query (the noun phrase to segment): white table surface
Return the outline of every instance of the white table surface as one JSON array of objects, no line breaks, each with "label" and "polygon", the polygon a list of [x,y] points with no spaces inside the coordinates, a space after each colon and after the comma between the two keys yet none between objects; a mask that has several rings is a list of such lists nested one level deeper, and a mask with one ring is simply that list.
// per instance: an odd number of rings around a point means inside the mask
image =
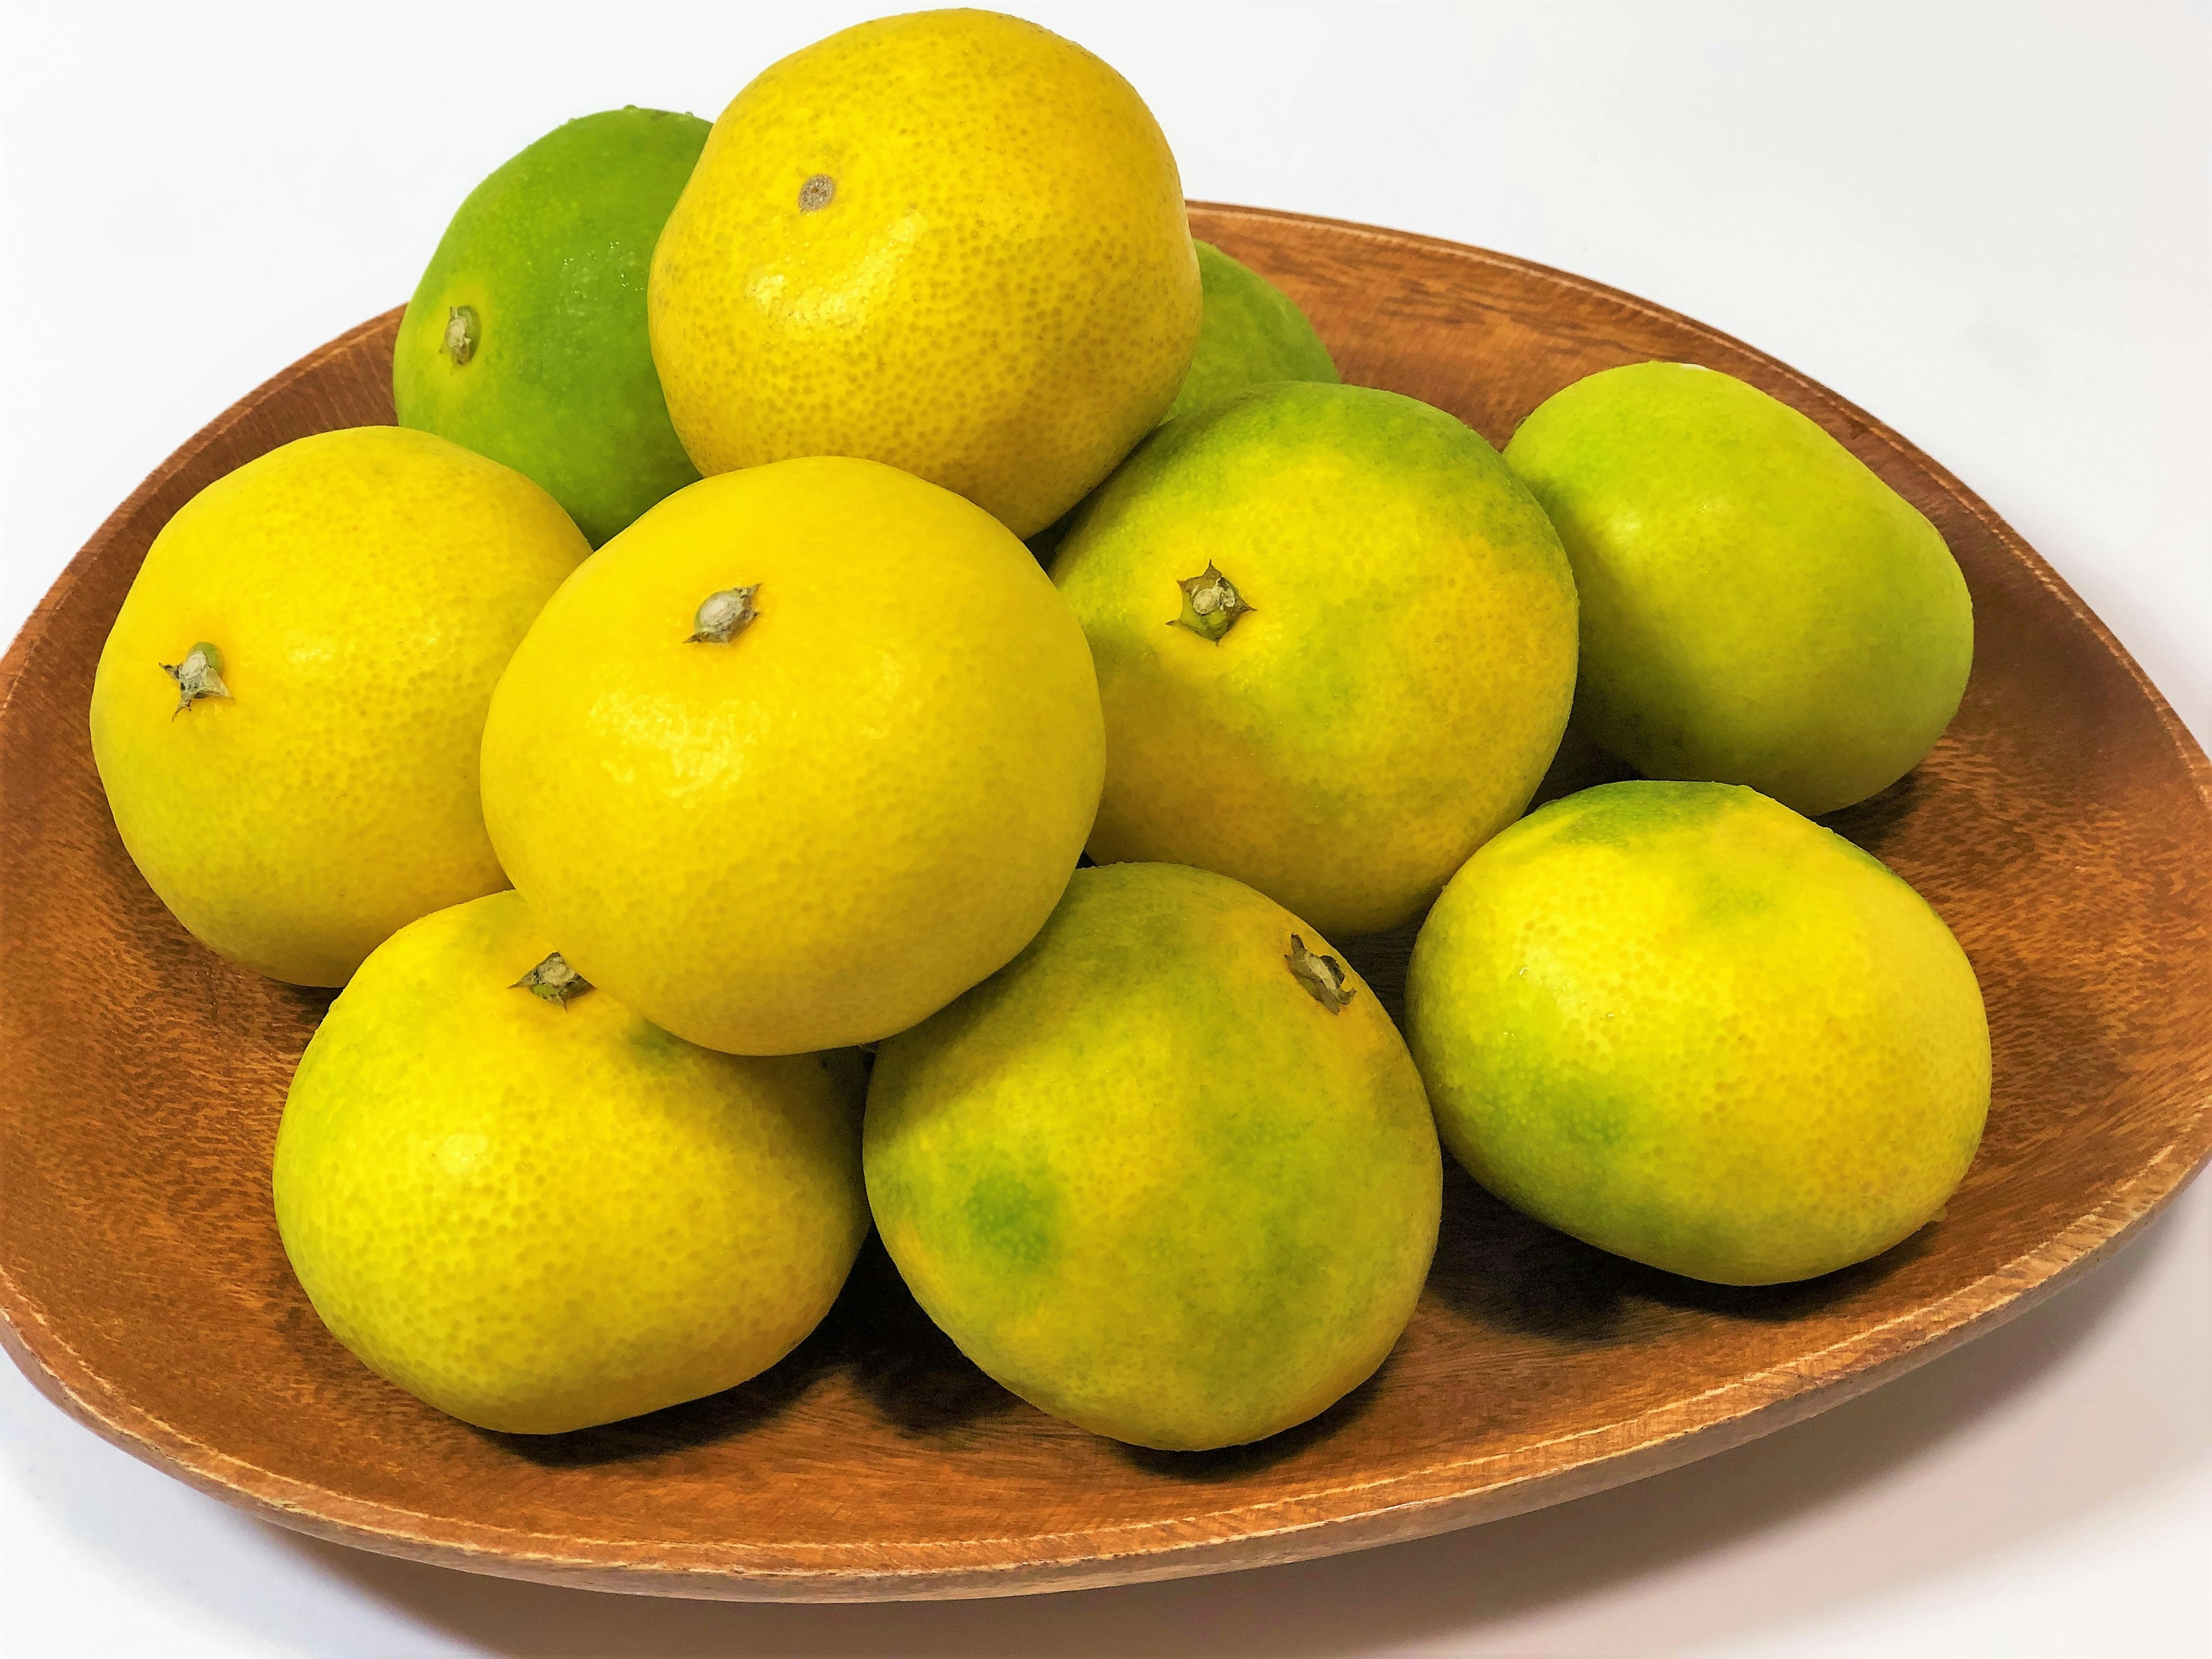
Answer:
[{"label": "white table surface", "polygon": [[[2100,611],[2203,739],[2212,723],[2212,9],[2107,5],[1481,4],[1445,8],[1019,7],[1113,61],[1149,100],[1176,149],[1189,194],[1373,222],[1507,250],[1631,289],[1739,335],[1826,382],[1922,444],[1994,505]],[[310,1541],[234,1513],[97,1442],[0,1365],[0,1650],[12,1655],[1543,1655],[1669,1652],[1790,1655],[2212,1655],[2212,1183],[2201,1183],[2112,1261],[2039,1310],[1871,1395],[1753,1445],[1608,1494],[1441,1539],[1260,1573],[1005,1602],[807,1608],[656,1601],[482,1579]],[[454,205],[483,173],[564,118],[630,101],[712,114],[772,58],[869,13],[852,6],[15,6],[0,11],[0,352],[4,352],[0,632],[11,632],[103,515],[173,447],[234,398],[326,338],[405,298]]]}]

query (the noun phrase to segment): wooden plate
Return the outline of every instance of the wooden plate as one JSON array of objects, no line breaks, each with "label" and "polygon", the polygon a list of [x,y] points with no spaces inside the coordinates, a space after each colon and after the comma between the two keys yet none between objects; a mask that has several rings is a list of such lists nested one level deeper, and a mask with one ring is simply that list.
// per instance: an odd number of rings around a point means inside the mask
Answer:
[{"label": "wooden plate", "polygon": [[[1219,1571],[1424,1535],[1571,1498],[1707,1455],[1824,1409],[2021,1312],[2167,1202],[2212,1151],[2212,888],[2204,881],[2212,769],[2156,691],[2046,564],[1938,465],[1826,391],[1725,337],[1627,295],[1493,253],[1353,226],[1236,209],[1198,208],[1196,231],[1276,278],[1309,309],[1351,380],[1399,389],[1456,412],[1498,444],[1545,395],[1592,370],[1647,357],[1692,360],[1742,376],[1808,412],[1933,519],[1965,567],[1978,618],[1975,674],[1953,731],[1915,775],[1838,823],[1918,887],[1955,927],[1986,988],[1996,1053],[1996,1097],[1982,1152],[1945,1218],[1877,1261],[1802,1286],[1751,1291],[1705,1287],[1609,1259],[1510,1214],[1455,1174],[1435,1272],[1411,1328],[1378,1376],[1313,1425],[1243,1450],[1189,1456],[1131,1451],[1047,1419],[989,1383],[929,1327],[872,1243],[826,1325],[774,1371],[728,1394],[605,1429],[542,1441],[472,1431],[372,1377],[318,1323],[281,1255],[266,1191],[273,1133],[292,1066],[328,999],[260,980],[196,946],[154,900],[118,844],[88,752],[87,702],[100,642],[153,534],[198,489],[281,441],[340,425],[386,422],[395,311],[343,336],[252,394],[185,445],[103,525],[33,616],[0,667],[0,1338],[36,1384],[98,1433],[204,1491],[314,1535],[466,1569],[611,1589],[730,1598],[830,1600],[994,1595]],[[1362,963],[1387,995],[1407,945],[1371,941]]]}]

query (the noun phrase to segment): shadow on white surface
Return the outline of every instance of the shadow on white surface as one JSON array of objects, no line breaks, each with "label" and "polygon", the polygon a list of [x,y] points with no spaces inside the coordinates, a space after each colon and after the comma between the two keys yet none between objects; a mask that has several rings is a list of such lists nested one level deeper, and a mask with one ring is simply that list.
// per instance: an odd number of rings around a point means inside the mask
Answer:
[{"label": "shadow on white surface", "polygon": [[[1216,1577],[1003,1601],[805,1607],[687,1601],[602,1594],[474,1577],[277,1533],[284,1543],[410,1620],[478,1651],[519,1656],[1184,1654],[1310,1656],[1452,1643],[1455,1651],[1480,1651],[1534,1614],[1601,1595],[1689,1559],[1757,1551],[1763,1535],[1818,1526],[1858,1504],[1873,1485],[1959,1455],[1959,1443],[1995,1430],[2063,1449],[2063,1456],[2023,1455],[1998,1488],[1984,1476],[1960,1492],[1948,1481],[1895,1524],[1796,1571],[1779,1584],[1756,1571],[1734,1573],[1728,1595],[1665,1598],[1639,1626],[1631,1651],[1716,1640],[1894,1588],[2063,1526],[2118,1498],[2165,1484],[2212,1453],[2212,1425],[2197,1414],[2179,1442],[2166,1414],[2068,1410],[2060,1373],[2169,1257],[2200,1249],[2198,1216],[2166,1218],[2081,1284],[1960,1351],[1809,1422],[1733,1451],[1604,1494],[1452,1534],[1334,1559]],[[2031,1419],[2056,1406],[2064,1433],[2045,1438]]]}]

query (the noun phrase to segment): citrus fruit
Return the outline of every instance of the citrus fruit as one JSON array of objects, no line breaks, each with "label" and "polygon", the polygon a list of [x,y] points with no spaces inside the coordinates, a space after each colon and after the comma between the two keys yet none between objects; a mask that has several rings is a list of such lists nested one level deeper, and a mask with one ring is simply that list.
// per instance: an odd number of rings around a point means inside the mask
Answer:
[{"label": "citrus fruit", "polygon": [[705,143],[709,124],[686,114],[630,107],[574,119],[532,144],[488,176],[462,204],[436,249],[403,319],[393,353],[393,390],[399,423],[447,437],[532,477],[554,495],[597,546],[651,505],[698,477],[672,428],[651,356],[646,321],[647,277],[653,246]]},{"label": "citrus fruit", "polygon": [[478,743],[493,684],[538,609],[589,550],[553,499],[521,475],[430,434],[379,426],[325,433],[283,445],[211,484],[176,513],[154,542],[102,649],[90,706],[93,752],[123,844],[155,893],[191,933],[223,956],[291,983],[337,986],[383,939],[418,915],[507,885],[483,824],[477,785]]},{"label": "citrus fruit", "polygon": [[1315,1416],[1371,1375],[1410,1319],[1436,1245],[1442,1162],[1431,1116],[1404,1043],[1370,992],[1310,926],[1236,881],[1182,866],[1127,865],[1079,871],[1046,927],[1012,964],[927,1022],[881,1047],[869,1087],[864,1158],[870,1203],[885,1246],[922,1307],[979,1367],[1033,1405],[1098,1433],[1154,1449],[1199,1449],[1257,1440]]},{"label": "citrus fruit", "polygon": [[[1320,337],[1294,301],[1264,278],[1205,241],[1194,241],[1203,289],[1203,307],[1195,355],[1174,402],[1163,418],[1172,418],[1209,405],[1250,386],[1285,379],[1335,383],[1339,374]],[[1025,538],[1034,555],[1048,567],[1079,505],[1060,519]]]},{"label": "citrus fruit", "polygon": [[781,60],[747,85],[720,117],[654,253],[650,290],[651,342],[677,431],[699,470],[710,474],[792,457],[861,456],[899,467],[969,497],[1023,536],[1050,524],[1093,486],[1166,411],[1191,361],[1201,311],[1200,280],[1174,160],[1153,118],[1129,84],[1091,54],[1033,24],[987,11],[945,9],[863,22]]},{"label": "citrus fruit", "polygon": [[1184,862],[1237,877],[1339,938],[1389,927],[1414,917],[1471,852],[1524,807],[1559,743],[1575,676],[1575,593],[1566,560],[1542,512],[1481,438],[1445,412],[1389,392],[1322,384],[1281,383],[1254,388],[1164,426],[1088,502],[1059,550],[1052,572],[1092,644],[1106,718],[1108,772],[1091,852],[1095,860]]},{"label": "citrus fruit", "polygon": [[1572,560],[1582,602],[1582,675],[1576,720],[1601,745],[1648,776],[1744,783],[1808,815],[1832,811],[1871,795],[1901,777],[1934,746],[1960,704],[1972,658],[1972,610],[1963,577],[1941,536],[1923,515],[1812,420],[1747,384],[1690,365],[1652,362],[1603,371],[1559,392],[1527,417],[1504,456],[1546,507]]},{"label": "citrus fruit", "polygon": [[273,1179],[276,1222],[289,1257],[323,1322],[371,1370],[447,1413],[490,1430],[549,1434],[632,1416],[733,1387],[776,1362],[815,1327],[837,1294],[868,1228],[857,1159],[861,1068],[850,1054],[750,1059],[708,1052],[671,1036],[572,973],[520,895],[505,891],[420,919],[376,951],[334,1004],[307,1048],[290,1087],[277,1137]]},{"label": "citrus fruit", "polygon": [[1095,678],[1079,628],[1021,544],[988,515],[949,492],[874,462],[821,457],[710,477],[669,498],[592,557],[548,604],[497,687],[484,733],[483,776],[487,823],[505,867],[580,971],[658,1024],[705,1046],[746,1053],[795,1053],[878,1039],[916,1022],[1010,959],[1044,921],[1075,865],[1095,809],[1103,758]]},{"label": "citrus fruit", "polygon": [[1211,244],[1195,241],[1203,296],[1201,322],[1193,362],[1167,414],[1170,419],[1208,406],[1248,386],[1281,380],[1336,383],[1340,377],[1327,348],[1297,304],[1267,280]]},{"label": "citrus fruit", "polygon": [[1589,789],[1543,807],[1489,842],[1453,880],[1422,927],[1408,976],[1409,1034],[1447,1146],[1484,1187],[1531,1215],[1601,1249],[1680,1274],[1733,1285],[1808,1279],[1880,1254],[1935,1217],[1972,1162],[1990,1098],[1990,1042],[1975,974],[1944,922],[1903,880],[1849,842],[1748,788],[1707,783],[1629,781]]}]

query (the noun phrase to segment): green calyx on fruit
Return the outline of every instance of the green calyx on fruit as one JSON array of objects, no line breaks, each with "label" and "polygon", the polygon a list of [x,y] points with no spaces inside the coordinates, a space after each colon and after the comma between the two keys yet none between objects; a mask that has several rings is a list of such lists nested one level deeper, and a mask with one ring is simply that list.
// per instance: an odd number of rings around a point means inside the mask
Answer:
[{"label": "green calyx on fruit", "polygon": [[835,180],[826,174],[817,173],[808,178],[802,185],[799,198],[799,204],[802,212],[811,213],[828,206],[834,198],[836,189]]},{"label": "green calyx on fruit", "polygon": [[1168,625],[1183,627],[1217,644],[1243,615],[1254,611],[1232,582],[1210,562],[1202,574],[1178,582],[1183,596],[1182,612]]},{"label": "green calyx on fruit", "polygon": [[594,988],[568,964],[558,951],[550,954],[509,988],[526,989],[533,995],[564,1009],[568,1001]]},{"label": "green calyx on fruit", "polygon": [[480,331],[478,316],[473,307],[465,305],[450,308],[441,349],[456,368],[466,365],[472,358],[478,342]]},{"label": "green calyx on fruit", "polygon": [[752,602],[760,583],[714,592],[701,603],[695,614],[695,630],[686,642],[699,643],[726,643],[744,629],[759,615]]},{"label": "green calyx on fruit", "polygon": [[1291,951],[1284,959],[1291,975],[1304,988],[1332,1013],[1340,1012],[1356,994],[1357,987],[1352,984],[1342,963],[1335,957],[1310,951],[1300,935],[1291,935]]},{"label": "green calyx on fruit", "polygon": [[208,641],[197,642],[179,665],[161,664],[162,670],[179,685],[179,699],[171,718],[187,711],[197,699],[210,697],[230,698],[232,695],[222,678],[222,657],[217,647]]}]

